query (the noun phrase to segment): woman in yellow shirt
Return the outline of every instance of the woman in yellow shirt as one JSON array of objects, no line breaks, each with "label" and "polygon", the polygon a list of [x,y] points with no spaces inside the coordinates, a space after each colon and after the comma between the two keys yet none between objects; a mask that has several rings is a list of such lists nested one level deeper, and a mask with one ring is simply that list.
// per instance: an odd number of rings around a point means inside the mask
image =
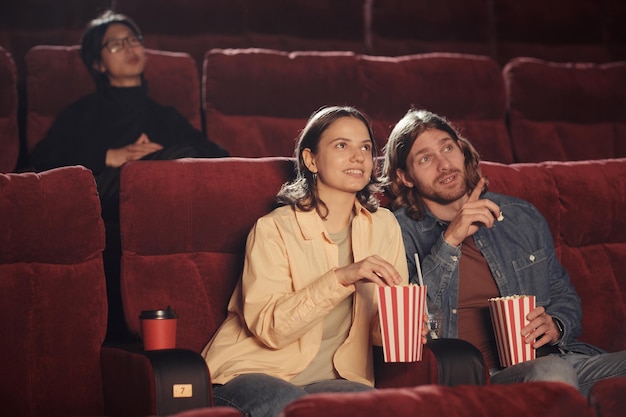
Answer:
[{"label": "woman in yellow shirt", "polygon": [[212,376],[215,404],[232,406],[253,417],[277,416],[289,402],[313,392],[373,390],[372,344],[381,344],[375,288],[380,285],[407,284],[408,276],[404,247],[399,227],[392,213],[378,206],[379,181],[376,170],[376,149],[371,128],[364,115],[352,107],[325,107],[312,114],[296,145],[297,179],[283,186],[277,197],[283,205],[257,221],[248,237],[242,278],[229,303],[227,318],[203,352]]}]

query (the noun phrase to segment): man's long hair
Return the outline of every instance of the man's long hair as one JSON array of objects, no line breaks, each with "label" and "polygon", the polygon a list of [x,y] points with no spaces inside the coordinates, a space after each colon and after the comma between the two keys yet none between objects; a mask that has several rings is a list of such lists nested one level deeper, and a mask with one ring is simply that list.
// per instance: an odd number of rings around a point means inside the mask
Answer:
[{"label": "man's long hair", "polygon": [[407,187],[396,173],[401,170],[408,174],[407,169],[407,159],[411,149],[418,136],[426,131],[435,129],[448,133],[463,153],[465,162],[466,185],[468,192],[474,189],[481,177],[479,165],[480,157],[473,145],[465,138],[461,136],[448,120],[443,117],[425,110],[410,109],[406,114],[395,126],[384,149],[383,179],[387,193],[392,200],[394,210],[405,206],[408,217],[418,221],[424,218],[426,209],[423,199],[415,187]]}]

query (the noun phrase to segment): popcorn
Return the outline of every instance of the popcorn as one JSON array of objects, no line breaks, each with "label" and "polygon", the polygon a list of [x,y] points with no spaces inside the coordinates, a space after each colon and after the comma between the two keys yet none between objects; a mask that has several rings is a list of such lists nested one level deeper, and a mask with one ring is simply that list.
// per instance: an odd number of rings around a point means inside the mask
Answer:
[{"label": "popcorn", "polygon": [[410,362],[421,361],[423,346],[421,336],[424,324],[423,318],[426,302],[426,286],[411,285],[400,286],[384,286],[378,287],[378,299],[379,313],[383,343],[384,358],[385,362]]},{"label": "popcorn", "polygon": [[535,308],[535,296],[514,295],[513,296],[499,297],[489,299],[489,307],[496,338],[497,347],[501,366],[506,367],[530,360],[536,358],[536,352],[532,345],[525,343],[524,338],[521,334],[521,329],[530,322],[526,319],[527,314]]}]

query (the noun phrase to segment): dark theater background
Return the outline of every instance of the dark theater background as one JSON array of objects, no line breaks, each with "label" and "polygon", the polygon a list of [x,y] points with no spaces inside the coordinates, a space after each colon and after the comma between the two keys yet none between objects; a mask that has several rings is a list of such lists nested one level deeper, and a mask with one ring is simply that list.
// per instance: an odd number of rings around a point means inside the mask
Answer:
[{"label": "dark theater background", "polygon": [[[313,111],[324,105],[352,105],[367,113],[381,150],[392,127],[410,107],[421,107],[447,117],[477,148],[492,190],[517,196],[534,203],[549,223],[557,254],[581,297],[584,331],[580,339],[613,352],[626,348],[626,0],[0,0],[0,306],[0,416],[239,416],[238,410],[211,408],[210,373],[199,353],[225,318],[228,301],[242,269],[246,236],[255,221],[274,207],[276,191],[293,177],[293,141]],[[130,16],[143,31],[148,63],[145,73],[150,98],[176,109],[209,139],[230,151],[230,158],[130,162],[121,168],[120,224],[104,223],[93,175],[85,167],[73,166],[35,173],[28,156],[62,110],[96,88],[80,59],[78,47],[86,23],[108,8]],[[425,349],[423,362],[384,364],[380,349],[374,350],[376,387],[393,389],[343,399],[330,395],[303,401],[282,417],[361,415],[407,417],[419,410],[430,416],[483,416],[618,417],[626,410],[626,380],[606,381],[587,400],[565,385],[450,387],[441,384],[443,372],[433,349]],[[178,312],[177,349],[144,353],[141,343],[140,311],[169,306]],[[191,397],[176,395],[182,381],[194,386]],[[383,193],[381,204],[388,207],[390,201]]]}]

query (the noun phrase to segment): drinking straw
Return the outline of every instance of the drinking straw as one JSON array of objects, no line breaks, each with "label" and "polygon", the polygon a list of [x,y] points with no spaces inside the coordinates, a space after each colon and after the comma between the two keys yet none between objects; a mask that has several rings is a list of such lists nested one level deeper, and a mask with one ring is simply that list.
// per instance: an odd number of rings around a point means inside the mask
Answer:
[{"label": "drinking straw", "polygon": [[[424,286],[423,278],[421,270],[420,262],[418,253],[415,253],[414,256],[417,272],[418,282],[420,286]],[[430,334],[432,339],[436,339],[438,338],[435,331],[432,330],[430,323],[430,321],[427,321],[427,328]],[[427,303],[427,301],[424,306],[425,312],[428,316],[429,315]]]}]

